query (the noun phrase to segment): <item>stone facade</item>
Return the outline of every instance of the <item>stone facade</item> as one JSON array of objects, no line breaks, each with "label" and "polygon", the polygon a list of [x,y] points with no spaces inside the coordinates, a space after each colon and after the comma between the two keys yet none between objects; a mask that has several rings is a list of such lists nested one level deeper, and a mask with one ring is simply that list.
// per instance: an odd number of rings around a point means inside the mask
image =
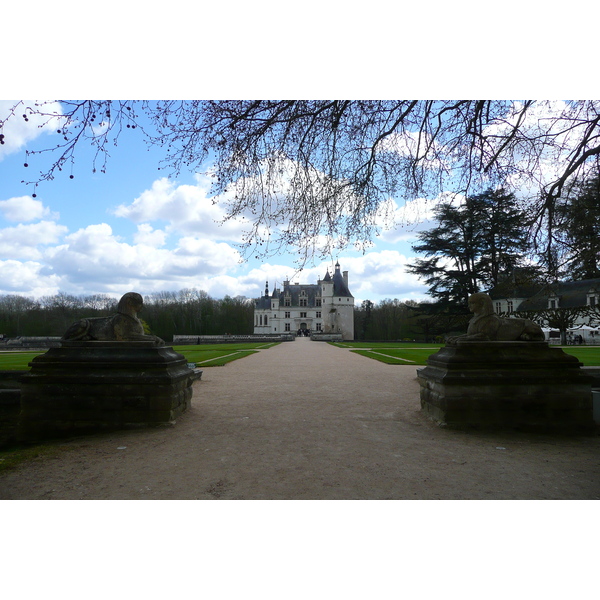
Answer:
[{"label": "stone facade", "polygon": [[340,334],[344,340],[354,340],[354,299],[349,290],[347,271],[341,272],[339,263],[336,263],[333,277],[328,271],[323,279],[314,284],[292,284],[288,281],[283,282],[283,289],[274,289],[270,295],[267,282],[264,295],[255,301],[254,322],[254,334],[274,334],[299,333],[317,335],[321,332],[327,334]]}]

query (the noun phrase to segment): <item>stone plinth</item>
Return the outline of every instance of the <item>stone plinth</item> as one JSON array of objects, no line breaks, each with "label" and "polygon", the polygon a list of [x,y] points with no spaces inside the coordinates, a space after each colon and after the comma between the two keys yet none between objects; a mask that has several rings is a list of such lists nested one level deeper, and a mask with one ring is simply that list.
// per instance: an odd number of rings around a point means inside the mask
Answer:
[{"label": "stone plinth", "polygon": [[151,342],[93,342],[63,342],[60,347],[52,349],[30,362],[31,370],[21,380],[21,408],[19,428],[19,440],[29,441],[103,431],[156,425],[172,421],[191,405],[193,373],[188,367],[186,359],[169,347],[157,347]]},{"label": "stone plinth", "polygon": [[429,357],[426,367],[418,372],[422,408],[434,421],[453,428],[508,429],[545,432],[586,432],[595,430],[592,414],[591,377],[581,368],[581,364],[576,358],[565,353],[559,348],[552,348],[545,342],[476,342],[459,341],[456,346],[447,346]]}]

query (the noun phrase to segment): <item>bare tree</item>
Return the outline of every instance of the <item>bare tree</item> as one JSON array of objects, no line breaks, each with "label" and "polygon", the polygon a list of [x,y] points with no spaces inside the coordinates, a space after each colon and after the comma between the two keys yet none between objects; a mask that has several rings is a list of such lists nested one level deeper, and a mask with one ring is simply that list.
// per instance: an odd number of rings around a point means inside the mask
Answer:
[{"label": "bare tree", "polygon": [[[140,126],[142,114],[154,125],[143,129],[149,143],[165,148],[164,166],[174,176],[182,169],[211,172],[214,198],[227,206],[227,218],[245,219],[249,227],[243,244],[263,256],[278,252],[282,245],[292,244],[299,249],[299,263],[316,254],[325,255],[352,242],[365,245],[394,214],[389,198],[433,197],[446,190],[469,195],[499,185],[522,196],[539,224],[552,229],[556,202],[567,183],[586,174],[592,165],[597,169],[600,152],[600,101],[498,101],[476,100],[446,101],[346,101],[342,100],[266,101],[184,101],[137,102],[91,101],[61,102],[63,112],[58,130],[62,141],[54,150],[57,159],[30,184],[50,179],[75,159],[77,147],[87,140],[97,149],[92,168],[104,171],[111,143],[115,145],[124,130]],[[49,121],[58,115],[46,113],[44,103],[31,106],[18,105],[0,124],[0,136],[7,120],[43,114]]]}]

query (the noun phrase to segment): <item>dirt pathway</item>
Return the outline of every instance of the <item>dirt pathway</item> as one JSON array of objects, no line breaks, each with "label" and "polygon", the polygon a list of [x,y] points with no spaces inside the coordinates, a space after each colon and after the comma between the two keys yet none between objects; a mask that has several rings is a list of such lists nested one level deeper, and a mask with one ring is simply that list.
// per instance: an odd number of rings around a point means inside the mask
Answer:
[{"label": "dirt pathway", "polygon": [[66,441],[56,456],[33,460],[0,475],[0,499],[600,499],[600,436],[567,437],[520,434],[491,434],[456,432],[439,428],[421,413],[415,366],[388,366],[329,345],[300,338],[220,367],[205,368],[202,381],[196,383],[192,407],[174,426],[151,430],[119,432]]}]

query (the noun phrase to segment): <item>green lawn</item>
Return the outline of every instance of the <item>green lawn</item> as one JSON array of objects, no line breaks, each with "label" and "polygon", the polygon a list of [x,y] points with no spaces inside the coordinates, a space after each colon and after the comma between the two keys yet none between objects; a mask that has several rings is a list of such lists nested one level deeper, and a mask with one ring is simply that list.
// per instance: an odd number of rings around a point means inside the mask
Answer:
[{"label": "green lawn", "polygon": [[600,346],[567,346],[569,347],[562,347],[565,352],[576,357],[586,366],[600,366]]},{"label": "green lawn", "polygon": [[[333,343],[333,345],[344,348],[351,348],[353,352],[378,361],[394,365],[410,365],[421,366],[426,364],[427,358],[441,347],[439,344],[395,343],[342,342],[344,343]],[[600,346],[569,346],[561,348],[567,353],[577,357],[585,366],[600,366]]]},{"label": "green lawn", "polygon": [[230,344],[207,344],[195,345],[173,346],[174,350],[185,356],[188,362],[196,364],[198,368],[217,366],[222,366],[229,362],[236,360],[257,352],[260,349],[266,349],[278,344],[276,343],[234,343]]},{"label": "green lawn", "polygon": [[[265,349],[278,344],[274,343],[242,343],[238,344],[208,344],[196,345],[174,346],[174,350],[185,356],[189,363],[196,363],[199,368],[214,366],[221,366],[227,363],[244,357],[256,352],[260,349]],[[0,352],[0,370],[27,370],[32,359],[45,352],[10,351],[12,352]]]},{"label": "green lawn", "polygon": [[29,368],[29,362],[35,357],[44,353],[42,352],[32,352],[13,351],[9,352],[0,352],[0,370],[25,370]]}]

